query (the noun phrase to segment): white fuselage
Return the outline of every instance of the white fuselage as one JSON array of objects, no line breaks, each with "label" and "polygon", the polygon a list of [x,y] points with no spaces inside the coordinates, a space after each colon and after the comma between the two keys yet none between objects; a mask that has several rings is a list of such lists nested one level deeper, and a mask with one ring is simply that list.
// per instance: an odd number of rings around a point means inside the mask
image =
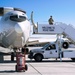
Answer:
[{"label": "white fuselage", "polygon": [[23,46],[27,43],[29,37],[30,31],[30,23],[27,18],[26,13],[24,13],[20,11],[12,11],[7,13],[3,16],[2,17],[0,23],[0,44],[5,47],[9,47],[10,46],[15,47],[19,47],[19,48]]}]

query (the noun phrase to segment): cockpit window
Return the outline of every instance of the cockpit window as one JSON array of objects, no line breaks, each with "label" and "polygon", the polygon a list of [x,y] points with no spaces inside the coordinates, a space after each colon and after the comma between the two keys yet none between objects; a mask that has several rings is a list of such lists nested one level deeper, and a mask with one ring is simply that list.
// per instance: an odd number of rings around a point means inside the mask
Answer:
[{"label": "cockpit window", "polygon": [[26,20],[26,18],[27,17],[23,16],[18,15],[20,16],[16,15],[12,15],[11,17],[10,15],[10,20],[18,22],[21,22]]}]

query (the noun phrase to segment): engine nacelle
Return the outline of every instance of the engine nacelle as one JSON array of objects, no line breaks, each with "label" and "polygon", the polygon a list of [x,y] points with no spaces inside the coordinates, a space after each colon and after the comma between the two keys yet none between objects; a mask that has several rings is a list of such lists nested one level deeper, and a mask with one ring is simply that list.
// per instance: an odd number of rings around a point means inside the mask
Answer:
[{"label": "engine nacelle", "polygon": [[62,43],[62,48],[67,49],[69,46],[69,42],[66,41]]}]

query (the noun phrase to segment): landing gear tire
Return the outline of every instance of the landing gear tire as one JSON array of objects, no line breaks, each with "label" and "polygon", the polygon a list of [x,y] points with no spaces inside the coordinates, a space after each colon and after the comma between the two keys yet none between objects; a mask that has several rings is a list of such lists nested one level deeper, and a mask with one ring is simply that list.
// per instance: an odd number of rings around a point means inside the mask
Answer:
[{"label": "landing gear tire", "polygon": [[26,49],[26,54],[30,53],[29,52],[29,49],[27,47]]},{"label": "landing gear tire", "polygon": [[29,49],[27,48],[22,48],[22,53],[28,54],[29,53]]},{"label": "landing gear tire", "polygon": [[17,67],[17,65],[15,65],[15,69],[17,73],[18,72]]},{"label": "landing gear tire", "polygon": [[40,54],[36,55],[35,56],[34,58],[36,62],[41,62],[43,58],[42,55],[38,55]]},{"label": "landing gear tire", "polygon": [[11,56],[11,61],[14,61],[14,53],[12,51]]},{"label": "landing gear tire", "polygon": [[27,71],[28,70],[28,66],[26,64],[25,66],[25,70]]}]

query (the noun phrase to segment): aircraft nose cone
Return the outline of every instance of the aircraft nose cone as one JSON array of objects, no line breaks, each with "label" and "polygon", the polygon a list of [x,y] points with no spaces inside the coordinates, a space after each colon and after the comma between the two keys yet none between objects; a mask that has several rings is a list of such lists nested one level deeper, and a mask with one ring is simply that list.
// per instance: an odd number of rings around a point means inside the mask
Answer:
[{"label": "aircraft nose cone", "polygon": [[23,30],[20,24],[16,24],[14,28],[16,33],[16,37],[14,43],[13,41],[13,46],[19,48],[17,47],[21,47],[25,44],[23,44],[24,38],[25,38],[23,34]]},{"label": "aircraft nose cone", "polygon": [[18,34],[22,34],[22,30],[20,26],[17,24],[15,26],[15,30]]}]

